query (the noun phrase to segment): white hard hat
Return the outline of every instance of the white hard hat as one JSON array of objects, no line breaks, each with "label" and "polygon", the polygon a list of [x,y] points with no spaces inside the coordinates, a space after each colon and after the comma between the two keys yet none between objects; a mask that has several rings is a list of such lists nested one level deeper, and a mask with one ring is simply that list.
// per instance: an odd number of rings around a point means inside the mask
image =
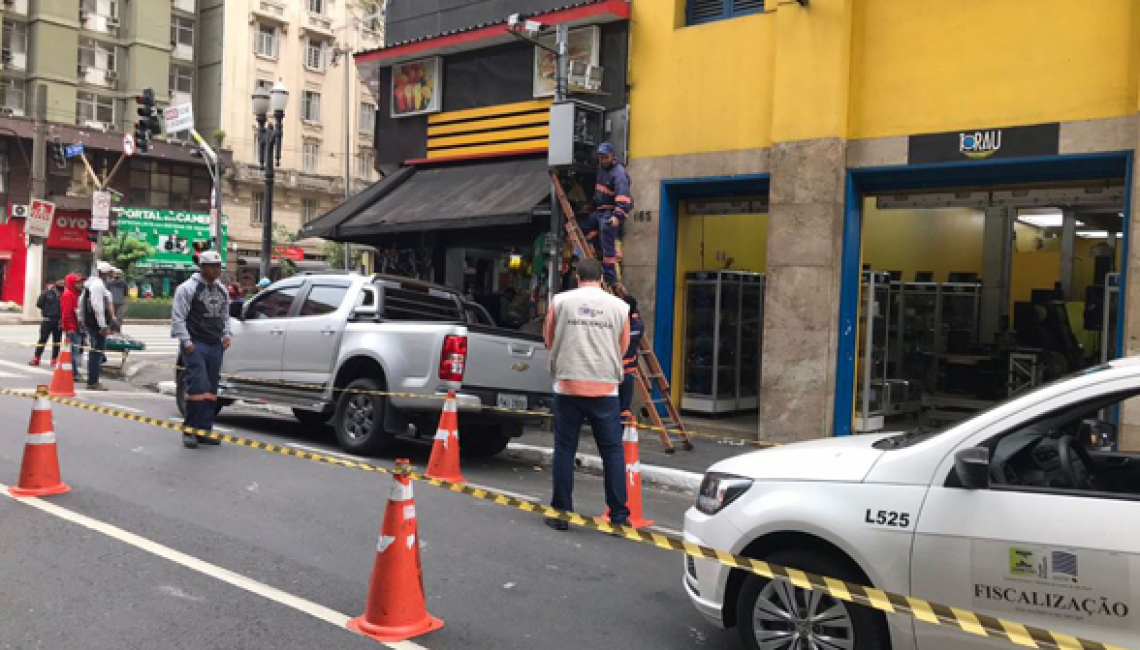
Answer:
[{"label": "white hard hat", "polygon": [[210,250],[202,252],[198,256],[198,265],[200,266],[210,264],[216,264],[220,265],[222,261],[220,254],[215,251]]},{"label": "white hard hat", "polygon": [[97,272],[101,274],[112,273],[114,269],[113,265],[108,262],[104,261],[99,261],[96,266]]}]

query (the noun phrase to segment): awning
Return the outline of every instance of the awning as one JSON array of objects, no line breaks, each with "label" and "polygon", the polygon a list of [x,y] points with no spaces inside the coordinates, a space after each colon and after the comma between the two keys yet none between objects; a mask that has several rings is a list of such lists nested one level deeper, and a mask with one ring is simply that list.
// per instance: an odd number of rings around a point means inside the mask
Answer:
[{"label": "awning", "polygon": [[550,196],[550,180],[546,158],[542,157],[429,168],[407,167],[390,176],[303,228],[299,237],[322,237],[335,240],[350,240],[355,237],[391,233],[462,229],[504,225],[527,224],[532,220],[536,207]]},{"label": "awning", "polygon": [[[299,260],[291,262],[299,270],[308,270],[317,271],[329,268],[327,261],[319,260]],[[258,256],[243,256],[238,258],[238,262],[239,266],[256,267],[260,267],[261,258]],[[272,263],[276,264],[280,260],[275,259]]]}]

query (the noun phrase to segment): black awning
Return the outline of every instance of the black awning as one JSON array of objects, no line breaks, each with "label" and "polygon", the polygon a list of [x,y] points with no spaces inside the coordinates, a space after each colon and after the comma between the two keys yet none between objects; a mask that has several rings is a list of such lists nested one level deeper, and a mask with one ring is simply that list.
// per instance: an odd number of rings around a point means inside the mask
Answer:
[{"label": "black awning", "polygon": [[311,223],[299,233],[301,237],[317,236],[335,240],[353,239],[362,236],[392,233],[461,229],[529,223],[537,206],[549,197],[550,181],[546,158],[531,158],[431,168],[404,168]]}]

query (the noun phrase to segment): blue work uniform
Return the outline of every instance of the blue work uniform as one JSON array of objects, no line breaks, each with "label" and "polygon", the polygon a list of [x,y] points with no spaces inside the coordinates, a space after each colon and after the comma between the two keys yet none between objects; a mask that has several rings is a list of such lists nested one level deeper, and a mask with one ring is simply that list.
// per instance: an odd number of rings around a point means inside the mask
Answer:
[{"label": "blue work uniform", "polygon": [[[616,284],[618,280],[617,271],[617,264],[619,260],[618,244],[621,228],[633,208],[630,177],[622,164],[615,162],[610,169],[600,168],[597,175],[593,202],[596,207],[593,216],[600,244],[604,277],[607,283]],[[616,216],[617,223],[611,223]]]},{"label": "blue work uniform", "polygon": [[623,356],[623,380],[619,387],[619,399],[622,420],[626,421],[633,418],[632,404],[635,387],[634,383],[636,379],[635,375],[638,371],[638,351],[645,332],[645,325],[639,313],[631,312],[630,317],[630,338],[629,345]]}]

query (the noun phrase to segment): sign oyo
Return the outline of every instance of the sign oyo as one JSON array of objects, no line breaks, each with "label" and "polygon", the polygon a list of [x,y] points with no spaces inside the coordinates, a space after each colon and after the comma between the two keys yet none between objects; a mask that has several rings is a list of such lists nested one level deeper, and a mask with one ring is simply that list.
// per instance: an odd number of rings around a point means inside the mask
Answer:
[{"label": "sign oyo", "polygon": [[48,237],[51,231],[55,211],[55,207],[54,203],[38,199],[36,199],[31,202],[29,214],[25,227],[26,234],[37,237]]},{"label": "sign oyo", "polygon": [[85,212],[56,210],[53,227],[47,241],[48,247],[54,249],[91,251],[91,244],[88,238],[88,232],[91,224],[90,220]]},{"label": "sign oyo", "polygon": [[173,135],[193,128],[194,124],[192,105],[188,103],[166,108],[163,112],[167,135]]}]

